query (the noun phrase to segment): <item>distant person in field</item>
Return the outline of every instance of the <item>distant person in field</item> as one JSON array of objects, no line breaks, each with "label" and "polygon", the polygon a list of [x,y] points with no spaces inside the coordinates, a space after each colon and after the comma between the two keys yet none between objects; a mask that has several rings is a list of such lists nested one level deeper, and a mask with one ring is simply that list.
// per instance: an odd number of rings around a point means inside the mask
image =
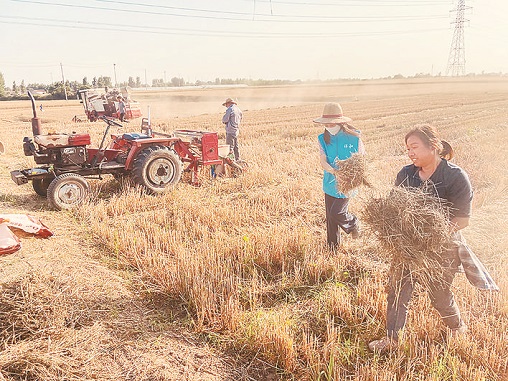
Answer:
[{"label": "distant person in field", "polygon": [[354,153],[365,153],[364,146],[360,137],[360,132],[348,124],[352,119],[343,115],[341,106],[337,103],[329,103],[324,106],[324,110],[322,116],[313,121],[324,126],[324,132],[318,136],[320,157],[320,163],[324,171],[322,188],[325,194],[326,224],[327,230],[327,243],[332,248],[337,248],[340,244],[340,232],[339,228],[354,238],[360,237],[360,228],[358,218],[353,214],[348,211],[350,196],[342,193],[337,189],[336,179],[337,173],[337,161],[348,159]]},{"label": "distant person in field", "polygon": [[117,97],[118,103],[118,108],[119,118],[121,122],[124,122],[125,120],[125,116],[126,108],[125,103],[122,97],[120,96]]},{"label": "distant person in field", "polygon": [[231,98],[227,98],[225,102],[222,105],[226,107],[226,111],[222,119],[222,123],[225,124],[226,136],[226,144],[228,144],[233,152],[236,161],[240,160],[239,146],[238,141],[240,126],[243,116],[242,110],[238,107],[236,102]]},{"label": "distant person in field", "polygon": [[[413,164],[403,167],[397,176],[395,185],[408,188],[421,188],[432,195],[450,203],[450,241],[449,246],[442,256],[443,278],[434,280],[426,286],[432,305],[439,313],[444,323],[449,329],[452,337],[466,333],[467,329],[453,295],[451,287],[455,274],[463,269],[469,281],[479,289],[498,290],[497,286],[476,256],[466,244],[460,232],[464,228],[469,224],[473,194],[468,176],[464,170],[448,161],[453,155],[453,148],[439,138],[436,128],[429,125],[419,125],[406,134],[405,139],[408,155]],[[408,308],[412,293],[418,280],[416,275],[404,270],[392,273],[396,279],[390,279],[387,300],[386,327],[386,336],[369,344],[369,348],[374,352],[383,353],[396,349],[400,332],[405,326]]]}]

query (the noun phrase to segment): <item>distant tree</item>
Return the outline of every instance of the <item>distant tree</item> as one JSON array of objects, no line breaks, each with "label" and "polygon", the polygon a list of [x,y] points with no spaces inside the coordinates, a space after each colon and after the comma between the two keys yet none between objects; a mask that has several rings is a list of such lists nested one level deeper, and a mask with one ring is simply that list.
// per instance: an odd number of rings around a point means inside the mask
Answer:
[{"label": "distant tree", "polygon": [[[48,92],[51,94],[54,99],[65,99],[65,93],[64,86],[63,82],[58,82],[51,84],[48,88]],[[70,94],[69,94],[71,89],[69,87],[67,93],[68,97],[72,95]]]},{"label": "distant tree", "polygon": [[72,81],[67,83],[70,88],[71,89],[75,92],[77,92],[83,85],[80,83],[76,81]]},{"label": "distant tree", "polygon": [[92,80],[92,84],[93,88],[96,88],[98,84],[97,82],[97,78],[95,76]]},{"label": "distant tree", "polygon": [[22,80],[20,85],[19,88],[20,93],[23,94],[26,92],[26,87],[24,81],[25,80]]},{"label": "distant tree", "polygon": [[112,84],[111,77],[100,76],[97,80],[97,87],[113,87]]},{"label": "distant tree", "polygon": [[0,97],[5,95],[5,81],[2,73],[0,71]]},{"label": "distant tree", "polygon": [[12,90],[14,93],[17,93],[18,89],[18,86],[17,86],[15,81],[13,81]]},{"label": "distant tree", "polygon": [[165,85],[163,79],[153,79],[152,82],[152,86],[155,87],[163,87]]},{"label": "distant tree", "polygon": [[135,87],[141,87],[141,80],[139,76],[137,76],[136,79]]},{"label": "distant tree", "polygon": [[171,86],[178,87],[180,87],[184,85],[185,83],[184,79],[182,78],[173,77],[171,80]]},{"label": "distant tree", "polygon": [[39,83],[30,83],[27,85],[27,89],[42,89],[47,91],[48,85],[43,84]]},{"label": "distant tree", "polygon": [[85,86],[89,86],[88,80],[86,76],[85,76],[82,81],[82,84]]},{"label": "distant tree", "polygon": [[128,86],[131,87],[135,87],[136,83],[133,78],[134,77],[129,76],[128,81]]},{"label": "distant tree", "polygon": [[235,83],[235,81],[234,80],[229,78],[224,78],[226,79],[221,79],[221,84],[226,85],[230,85]]}]

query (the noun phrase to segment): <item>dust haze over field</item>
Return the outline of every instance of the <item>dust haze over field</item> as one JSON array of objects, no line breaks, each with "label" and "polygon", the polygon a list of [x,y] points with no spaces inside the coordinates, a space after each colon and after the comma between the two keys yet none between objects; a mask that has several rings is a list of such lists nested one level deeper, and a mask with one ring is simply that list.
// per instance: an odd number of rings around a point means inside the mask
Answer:
[{"label": "dust haze over field", "polygon": [[[241,155],[249,164],[249,171],[240,177],[211,180],[207,171],[202,172],[203,186],[194,187],[184,181],[173,190],[159,197],[148,196],[108,178],[90,181],[93,195],[89,203],[73,212],[56,212],[27,185],[17,187],[10,179],[9,171],[33,166],[33,158],[23,156],[22,137],[31,135],[30,101],[0,102],[0,138],[7,150],[0,158],[0,206],[4,213],[29,213],[40,217],[56,234],[48,240],[22,237],[23,248],[18,253],[0,258],[0,322],[0,373],[7,379],[99,379],[146,380],[211,379],[394,380],[505,380],[508,376],[508,266],[506,261],[508,206],[508,148],[501,143],[508,138],[508,81],[504,78],[436,78],[428,79],[345,82],[312,86],[212,89],[161,92],[135,91],[131,96],[141,103],[144,114],[149,104],[155,130],[196,129],[218,131],[221,142],[226,138],[220,121],[225,97],[237,98],[244,115],[240,138]],[[407,328],[398,351],[384,358],[367,352],[366,343],[383,335],[387,260],[373,234],[367,231],[360,241],[345,240],[343,248],[335,254],[326,249],[324,209],[317,144],[320,128],[311,122],[329,101],[339,101],[356,128],[361,129],[368,156],[368,167],[374,190],[362,189],[350,208],[359,214],[369,198],[388,192],[400,167],[408,163],[403,142],[404,133],[416,123],[434,123],[457,152],[454,161],[468,172],[475,192],[471,223],[463,234],[501,288],[499,293],[482,293],[471,287],[462,275],[456,277],[453,290],[471,333],[457,341],[446,340],[446,331],[424,292],[418,290],[412,303]],[[72,124],[72,116],[84,113],[78,101],[43,101],[42,130],[89,132],[96,147],[106,126],[101,122]],[[130,121],[122,131],[139,131],[139,121]]]},{"label": "dust haze over field", "polygon": [[[228,97],[232,97],[238,100],[239,104],[243,110],[264,109],[307,104],[333,102],[348,103],[353,101],[392,98],[399,96],[414,96],[422,94],[429,94],[441,93],[450,91],[455,92],[469,91],[475,86],[475,82],[465,82],[451,78],[443,79],[436,78],[420,80],[394,80],[344,81],[338,86],[334,83],[324,83],[320,85],[299,85],[256,87],[233,87],[229,89],[222,89],[206,88],[200,89],[192,88],[188,90],[171,89],[165,92],[139,89],[132,94],[133,98],[140,101],[142,105],[151,107],[152,117],[157,118],[169,118],[223,112],[225,108],[220,104]],[[497,90],[508,84],[506,80],[488,79],[480,81],[483,91]]]}]

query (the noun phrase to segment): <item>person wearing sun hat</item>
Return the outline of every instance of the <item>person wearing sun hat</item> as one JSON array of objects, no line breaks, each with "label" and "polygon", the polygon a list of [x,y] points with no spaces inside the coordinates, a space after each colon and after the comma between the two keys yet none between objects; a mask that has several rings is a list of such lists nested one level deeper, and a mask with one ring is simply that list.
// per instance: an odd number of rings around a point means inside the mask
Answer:
[{"label": "person wearing sun hat", "polygon": [[238,107],[236,102],[231,98],[227,98],[222,105],[227,108],[225,113],[222,119],[222,123],[225,124],[226,136],[226,144],[230,145],[231,149],[234,153],[235,161],[239,161],[240,159],[238,140],[240,125],[243,115],[242,110]]},{"label": "person wearing sun hat", "polygon": [[342,107],[337,103],[328,103],[325,106],[321,117],[314,119],[313,122],[324,126],[324,132],[318,136],[320,155],[320,163],[324,171],[323,180],[323,191],[325,195],[326,222],[327,232],[327,243],[332,248],[337,248],[340,244],[340,232],[339,228],[354,238],[360,237],[360,228],[358,218],[353,214],[348,211],[349,199],[350,196],[342,193],[337,189],[336,179],[337,173],[337,161],[348,159],[354,153],[365,153],[364,146],[360,137],[360,132],[352,127],[349,123],[352,119],[343,115]]}]

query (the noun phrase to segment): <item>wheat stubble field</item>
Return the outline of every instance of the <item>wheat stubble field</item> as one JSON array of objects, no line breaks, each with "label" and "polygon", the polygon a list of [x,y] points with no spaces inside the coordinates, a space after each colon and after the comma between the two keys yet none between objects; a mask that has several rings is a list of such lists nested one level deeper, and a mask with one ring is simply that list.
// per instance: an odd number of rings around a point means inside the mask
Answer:
[{"label": "wheat stubble field", "polygon": [[[148,196],[108,178],[91,181],[93,195],[88,203],[74,212],[54,212],[28,185],[17,187],[10,179],[9,171],[33,165],[30,157],[23,157],[22,138],[31,134],[30,101],[0,102],[0,139],[8,149],[0,158],[0,207],[3,213],[28,213],[38,216],[56,233],[49,241],[22,237],[23,247],[18,253],[0,258],[0,374],[8,380],[223,380],[227,379],[372,380],[508,380],[508,270],[507,258],[508,181],[508,82],[507,78],[443,79],[347,82],[317,86],[194,90],[175,92],[136,92],[133,97],[151,108],[154,129],[168,132],[178,128],[216,130],[224,142],[221,103],[226,96],[237,97],[244,114],[240,140],[242,157],[250,164],[249,171],[238,178],[210,180],[205,172],[201,188],[183,182],[162,197]],[[325,248],[324,204],[317,148],[318,127],[312,123],[328,101],[339,101],[362,133],[368,154],[369,173],[374,189],[363,189],[350,205],[359,215],[368,199],[388,192],[398,170],[408,162],[403,144],[404,133],[416,123],[434,123],[456,150],[454,161],[469,173],[475,193],[471,224],[463,233],[502,290],[494,294],[478,292],[460,275],[455,278],[454,292],[470,331],[467,336],[454,341],[447,340],[446,331],[424,292],[418,291],[413,299],[407,328],[397,351],[387,357],[368,353],[367,342],[383,335],[387,257],[369,230],[358,242],[345,238],[343,248],[335,254]],[[74,124],[69,120],[81,111],[79,102],[44,102],[43,130],[90,132],[97,146],[105,126],[99,122]],[[124,129],[137,132],[140,123],[134,120]]]}]

